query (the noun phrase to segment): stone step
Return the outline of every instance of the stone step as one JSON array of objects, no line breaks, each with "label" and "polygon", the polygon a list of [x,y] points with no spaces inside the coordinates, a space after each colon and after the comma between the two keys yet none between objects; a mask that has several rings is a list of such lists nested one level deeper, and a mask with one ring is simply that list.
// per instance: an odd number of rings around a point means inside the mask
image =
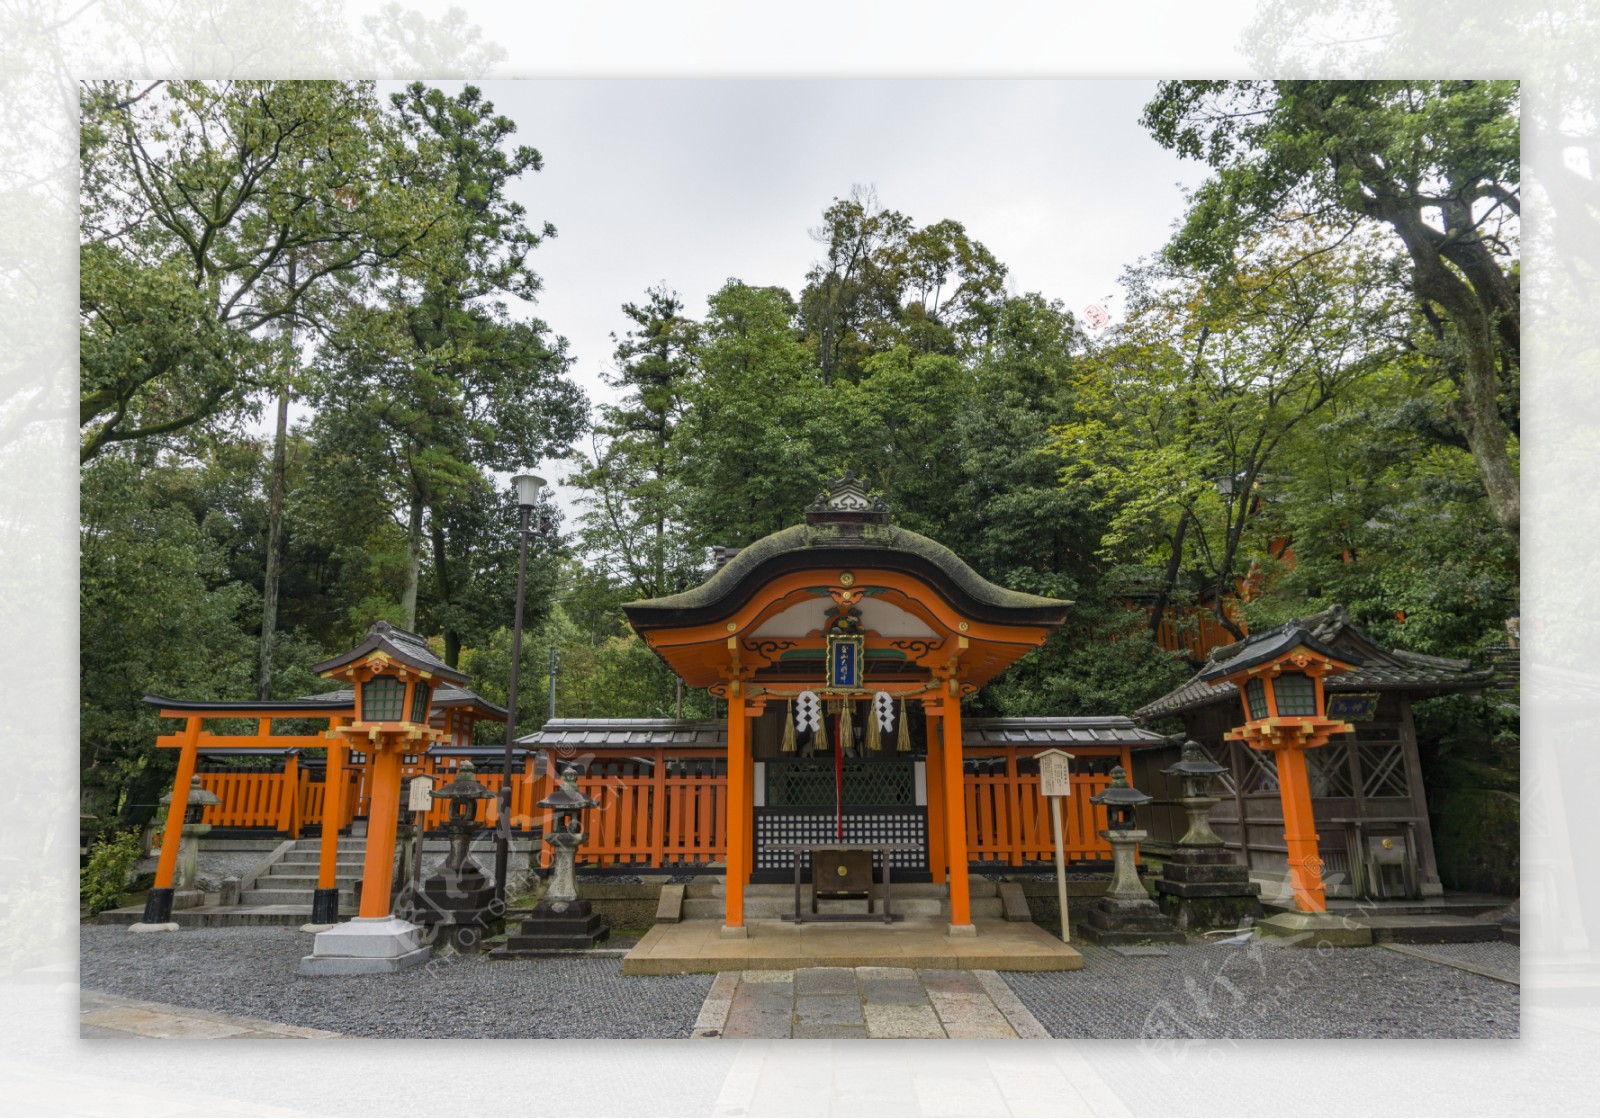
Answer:
[{"label": "stone step", "polygon": [[[253,889],[296,890],[308,892],[317,887],[319,879],[317,875],[271,874],[258,879]],[[334,883],[343,889],[352,888],[361,881],[360,873],[348,874],[337,874]]]},{"label": "stone step", "polygon": [[[314,858],[300,859],[291,859],[287,857],[269,867],[269,873],[287,868],[287,873],[315,873],[321,864],[319,859]],[[335,859],[335,865],[341,872],[347,869],[358,871],[364,866],[364,859],[357,857],[346,857],[342,856]]]},{"label": "stone step", "polygon": [[1496,923],[1458,916],[1431,914],[1397,914],[1354,918],[1358,924],[1370,930],[1374,943],[1417,944],[1442,944],[1496,941],[1502,939],[1500,926]]},{"label": "stone step", "polygon": [[[893,913],[907,917],[931,917],[948,916],[949,909],[947,900],[941,897],[904,897],[898,888],[893,893]],[[745,914],[748,919],[779,919],[794,912],[792,887],[785,897],[745,897]],[[720,898],[685,898],[681,909],[682,919],[723,917],[725,910],[725,899]],[[1001,918],[1004,913],[1002,900],[997,896],[971,899],[971,911],[974,918]],[[865,903],[860,900],[824,900],[819,901],[819,913],[865,914]],[[802,893],[802,911],[809,912],[809,894]],[[877,910],[881,914],[881,903]]]},{"label": "stone step", "polygon": [[[313,896],[311,889],[269,889],[244,890],[241,895],[241,904],[248,907],[285,905],[292,906],[310,906]],[[353,910],[357,897],[357,891],[340,888],[340,908]]]}]

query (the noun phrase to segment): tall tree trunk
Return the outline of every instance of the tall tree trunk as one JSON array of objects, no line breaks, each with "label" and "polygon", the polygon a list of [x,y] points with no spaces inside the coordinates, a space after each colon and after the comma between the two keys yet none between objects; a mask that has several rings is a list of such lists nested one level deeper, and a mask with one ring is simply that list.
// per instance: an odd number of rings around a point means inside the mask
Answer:
[{"label": "tall tree trunk", "polygon": [[[272,464],[269,485],[268,537],[263,580],[262,617],[258,662],[257,699],[270,700],[274,659],[282,545],[282,515],[288,417],[290,400],[289,379],[287,375],[278,397]],[[286,369],[286,376],[298,363],[294,346],[293,317],[288,315],[283,321]],[[288,285],[292,296],[297,280],[297,259],[291,252],[288,264]]]},{"label": "tall tree trunk", "polygon": [[[447,541],[442,519],[436,509],[430,523],[430,532],[433,555],[436,595],[441,605],[453,600],[453,589],[446,552]],[[458,667],[462,642],[460,632],[447,624],[444,628],[444,659],[446,664],[453,668]]]},{"label": "tall tree trunk", "polygon": [[1188,516],[1186,512],[1180,519],[1171,539],[1171,553],[1163,581],[1151,611],[1149,634],[1152,641],[1157,640],[1161,624],[1169,602],[1172,588],[1175,587],[1181,568],[1184,541],[1188,524]]},{"label": "tall tree trunk", "polygon": [[279,392],[269,491],[269,518],[262,601],[262,619],[259,649],[257,689],[257,699],[270,700],[274,661],[275,639],[280,578],[280,560],[282,548],[282,514],[286,453],[286,437],[290,398],[289,390],[286,386]]},{"label": "tall tree trunk", "polygon": [[423,501],[415,498],[410,505],[407,539],[407,560],[406,577],[401,602],[403,628],[415,632],[422,543]]}]

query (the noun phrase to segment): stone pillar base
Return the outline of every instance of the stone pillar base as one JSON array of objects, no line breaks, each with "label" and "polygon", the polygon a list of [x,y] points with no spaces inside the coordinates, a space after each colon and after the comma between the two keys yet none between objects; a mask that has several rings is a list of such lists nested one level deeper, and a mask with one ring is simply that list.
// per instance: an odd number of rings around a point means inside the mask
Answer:
[{"label": "stone pillar base", "polygon": [[977,937],[977,931],[974,924],[951,924],[947,926],[947,935],[957,937]]},{"label": "stone pillar base", "polygon": [[749,932],[747,926],[731,926],[725,925],[721,927],[720,935],[725,938],[736,939],[744,939],[749,937]]},{"label": "stone pillar base", "polygon": [[1260,922],[1257,927],[1264,933],[1283,938],[1288,945],[1305,948],[1332,947],[1363,947],[1372,945],[1372,930],[1348,918],[1324,912],[1289,911],[1277,914]]},{"label": "stone pillar base", "polygon": [[1178,928],[1183,931],[1237,927],[1247,920],[1259,920],[1264,913],[1259,901],[1260,885],[1249,879],[1248,870],[1237,863],[1225,849],[1214,847],[1179,847],[1165,865],[1162,875],[1154,881],[1161,910],[1174,919]]},{"label": "stone pillar base", "polygon": [[128,926],[127,931],[131,933],[153,933],[176,932],[180,931],[180,926],[174,922],[162,922],[156,923],[138,922]]},{"label": "stone pillar base", "polygon": [[427,960],[432,948],[421,943],[418,927],[389,914],[380,918],[354,918],[316,935],[311,955],[302,958],[297,970],[299,974],[312,976],[392,973],[420,965]]},{"label": "stone pillar base", "polygon": [[1144,942],[1167,943],[1184,943],[1184,934],[1176,930],[1171,919],[1147,898],[1140,900],[1117,899],[1107,896],[1099,899],[1088,907],[1077,930],[1086,940],[1105,946],[1139,944]]}]

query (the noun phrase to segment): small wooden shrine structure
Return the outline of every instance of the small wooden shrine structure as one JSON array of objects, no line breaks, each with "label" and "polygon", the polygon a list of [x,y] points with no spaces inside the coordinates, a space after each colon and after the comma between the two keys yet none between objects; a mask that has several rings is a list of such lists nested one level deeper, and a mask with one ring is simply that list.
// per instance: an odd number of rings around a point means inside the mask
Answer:
[{"label": "small wooden shrine structure", "polygon": [[[623,607],[632,627],[685,683],[726,699],[726,928],[743,929],[745,888],[758,872],[791,868],[794,844],[844,841],[896,845],[899,858],[926,847],[926,865],[934,880],[948,882],[951,929],[972,929],[968,883],[969,842],[964,795],[962,699],[1039,645],[1064,621],[1069,603],[1003,589],[986,581],[941,544],[890,524],[887,509],[848,474],[819,496],[803,523],[770,535],[739,551],[697,589]],[[909,832],[907,816],[848,813],[845,806],[885,799],[873,786],[887,782],[914,785],[917,773],[894,757],[910,755],[916,739],[925,754],[926,833]],[[832,812],[760,812],[793,805],[770,802],[815,799],[819,787]],[[762,755],[789,763],[757,785],[755,764]],[[891,764],[872,764],[875,753]]]},{"label": "small wooden shrine structure", "polygon": [[[362,916],[388,914],[393,837],[400,809],[401,782],[408,774],[433,770],[447,750],[467,751],[478,721],[505,722],[506,712],[464,688],[469,678],[439,661],[421,637],[381,622],[374,625],[361,645],[313,670],[351,685],[319,695],[279,701],[195,701],[152,695],[143,697],[165,717],[183,720],[183,730],[158,737],[156,746],[179,750],[172,802],[168,812],[154,887],[148,898],[144,924],[169,922],[179,834],[189,788],[203,758],[253,759],[252,768],[209,767],[200,781],[220,802],[206,808],[202,821],[216,830],[269,828],[294,838],[310,827],[323,834],[312,922],[322,924],[338,920],[337,845],[331,838],[360,816],[391,842],[368,844],[361,902]],[[224,720],[235,726],[243,719],[254,723],[254,733],[219,733],[206,724]],[[300,723],[288,733],[273,734],[274,722]],[[301,764],[305,751],[322,752],[317,764]],[[326,729],[304,729],[307,721]]]},{"label": "small wooden shrine structure", "polygon": [[[1353,667],[1323,680],[1328,716],[1354,728],[1303,755],[1324,880],[1328,896],[1434,896],[1441,892],[1411,706],[1421,698],[1492,687],[1493,669],[1476,669],[1469,663],[1381,647],[1354,624],[1341,605],[1294,622],[1335,657],[1345,657]],[[1243,720],[1237,686],[1211,679],[1218,667],[1238,658],[1252,639],[1213,650],[1207,665],[1185,684],[1139,710],[1135,716],[1145,724],[1172,717],[1226,772],[1218,778],[1222,800],[1211,812],[1211,826],[1244,865],[1263,875],[1285,875],[1289,868],[1283,793],[1273,754],[1226,737]],[[1176,803],[1178,779],[1161,773],[1179,759],[1180,746],[1173,744],[1135,754],[1130,774],[1134,784],[1158,799],[1145,813],[1152,849],[1174,844],[1187,825]]]}]

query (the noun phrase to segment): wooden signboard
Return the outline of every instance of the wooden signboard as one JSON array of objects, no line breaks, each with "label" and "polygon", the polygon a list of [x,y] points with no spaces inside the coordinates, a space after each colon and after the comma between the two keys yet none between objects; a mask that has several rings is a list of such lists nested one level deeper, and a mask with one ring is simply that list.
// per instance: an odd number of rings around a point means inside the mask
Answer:
[{"label": "wooden signboard", "polygon": [[1070,765],[1073,755],[1058,749],[1051,749],[1034,756],[1039,766],[1041,795],[1049,798],[1055,847],[1055,860],[1059,910],[1061,921],[1061,934],[1063,942],[1070,942],[1070,923],[1065,875],[1063,831],[1061,813],[1061,797],[1072,795]]},{"label": "wooden signboard", "polygon": [[1357,722],[1370,721],[1375,717],[1381,696],[1377,693],[1345,693],[1329,696],[1327,700],[1327,716],[1331,719]]},{"label": "wooden signboard", "polygon": [[1071,792],[1070,763],[1073,755],[1057,750],[1050,750],[1036,756],[1039,766],[1041,795],[1048,797],[1070,796]]},{"label": "wooden signboard", "polygon": [[430,777],[422,775],[413,778],[408,787],[408,810],[414,812],[426,812],[431,810],[433,783]]}]

